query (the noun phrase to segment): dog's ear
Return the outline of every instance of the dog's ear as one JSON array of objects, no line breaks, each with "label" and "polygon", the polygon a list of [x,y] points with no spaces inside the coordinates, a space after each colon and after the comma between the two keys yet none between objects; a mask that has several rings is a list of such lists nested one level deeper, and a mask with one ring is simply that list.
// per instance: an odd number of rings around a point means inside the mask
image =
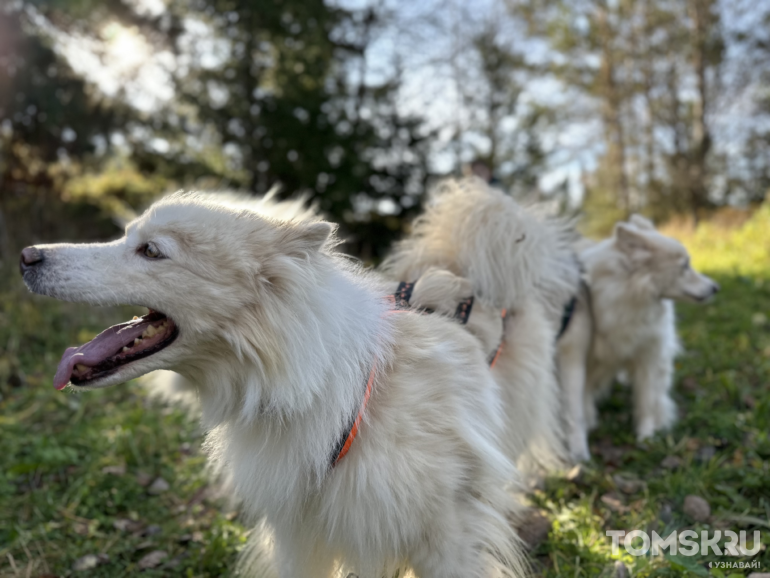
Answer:
[{"label": "dog's ear", "polygon": [[649,219],[639,214],[632,214],[629,219],[630,223],[643,230],[655,230],[654,223]]},{"label": "dog's ear", "polygon": [[641,261],[650,256],[652,252],[649,241],[645,232],[641,231],[636,227],[628,223],[616,223],[614,235],[616,245],[621,251],[634,261]]},{"label": "dog's ear", "polygon": [[336,230],[337,226],[331,223],[323,221],[305,222],[292,224],[286,240],[286,250],[291,253],[306,254],[319,251],[333,236]]}]

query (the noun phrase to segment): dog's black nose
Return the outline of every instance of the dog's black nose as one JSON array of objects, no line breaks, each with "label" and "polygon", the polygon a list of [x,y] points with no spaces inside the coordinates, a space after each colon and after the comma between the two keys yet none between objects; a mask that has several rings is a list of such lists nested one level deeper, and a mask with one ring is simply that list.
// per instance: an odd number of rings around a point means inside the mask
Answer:
[{"label": "dog's black nose", "polygon": [[42,263],[44,259],[42,251],[36,247],[32,246],[31,247],[27,247],[22,250],[20,260],[20,272],[23,274],[33,267]]},{"label": "dog's black nose", "polygon": [[716,283],[712,283],[712,293],[715,294],[719,292],[720,290],[720,285]]}]

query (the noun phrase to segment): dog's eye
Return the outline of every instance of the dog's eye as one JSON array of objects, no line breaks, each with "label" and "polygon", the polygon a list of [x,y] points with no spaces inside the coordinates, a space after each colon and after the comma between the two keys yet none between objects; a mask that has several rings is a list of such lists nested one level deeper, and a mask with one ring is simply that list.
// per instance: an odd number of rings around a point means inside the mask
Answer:
[{"label": "dog's eye", "polygon": [[143,246],[141,250],[142,254],[146,257],[150,259],[158,259],[163,257],[162,253],[154,243],[150,242]]}]

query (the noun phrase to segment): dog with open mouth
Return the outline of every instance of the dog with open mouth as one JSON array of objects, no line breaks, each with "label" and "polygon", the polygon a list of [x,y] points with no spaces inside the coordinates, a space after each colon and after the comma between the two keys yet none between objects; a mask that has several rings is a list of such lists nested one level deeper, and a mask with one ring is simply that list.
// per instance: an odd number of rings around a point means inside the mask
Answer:
[{"label": "dog with open mouth", "polygon": [[285,578],[332,577],[352,572],[362,578],[379,578],[408,570],[422,578],[514,577],[527,574],[512,522],[520,518],[520,507],[508,491],[518,475],[502,449],[504,422],[498,388],[478,341],[453,320],[397,309],[387,283],[336,253],[334,227],[326,222],[285,221],[266,217],[245,205],[221,202],[211,195],[174,194],[159,201],[126,228],[125,237],[111,243],[46,245],[24,248],[20,264],[25,283],[34,292],[59,299],[102,305],[123,304],[149,307],[149,314],[107,329],[87,344],[67,349],[55,374],[54,387],[87,390],[116,385],[160,368],[178,372],[197,390],[211,464],[227,478],[245,514],[258,528],[265,524],[274,539],[268,567],[257,567],[263,535],[253,532],[242,570],[247,576],[273,571]]}]

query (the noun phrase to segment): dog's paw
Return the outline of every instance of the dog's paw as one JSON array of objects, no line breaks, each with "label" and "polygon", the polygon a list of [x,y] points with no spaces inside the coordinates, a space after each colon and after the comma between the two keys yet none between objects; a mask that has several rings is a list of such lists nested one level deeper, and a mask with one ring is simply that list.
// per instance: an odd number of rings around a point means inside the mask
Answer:
[{"label": "dog's paw", "polygon": [[590,453],[586,436],[584,435],[571,435],[568,443],[570,456],[574,463],[584,462],[590,460]]},{"label": "dog's paw", "polygon": [[637,441],[640,442],[644,441],[650,438],[654,435],[656,430],[655,425],[655,421],[653,417],[643,418],[638,425],[636,429],[637,437]]}]

